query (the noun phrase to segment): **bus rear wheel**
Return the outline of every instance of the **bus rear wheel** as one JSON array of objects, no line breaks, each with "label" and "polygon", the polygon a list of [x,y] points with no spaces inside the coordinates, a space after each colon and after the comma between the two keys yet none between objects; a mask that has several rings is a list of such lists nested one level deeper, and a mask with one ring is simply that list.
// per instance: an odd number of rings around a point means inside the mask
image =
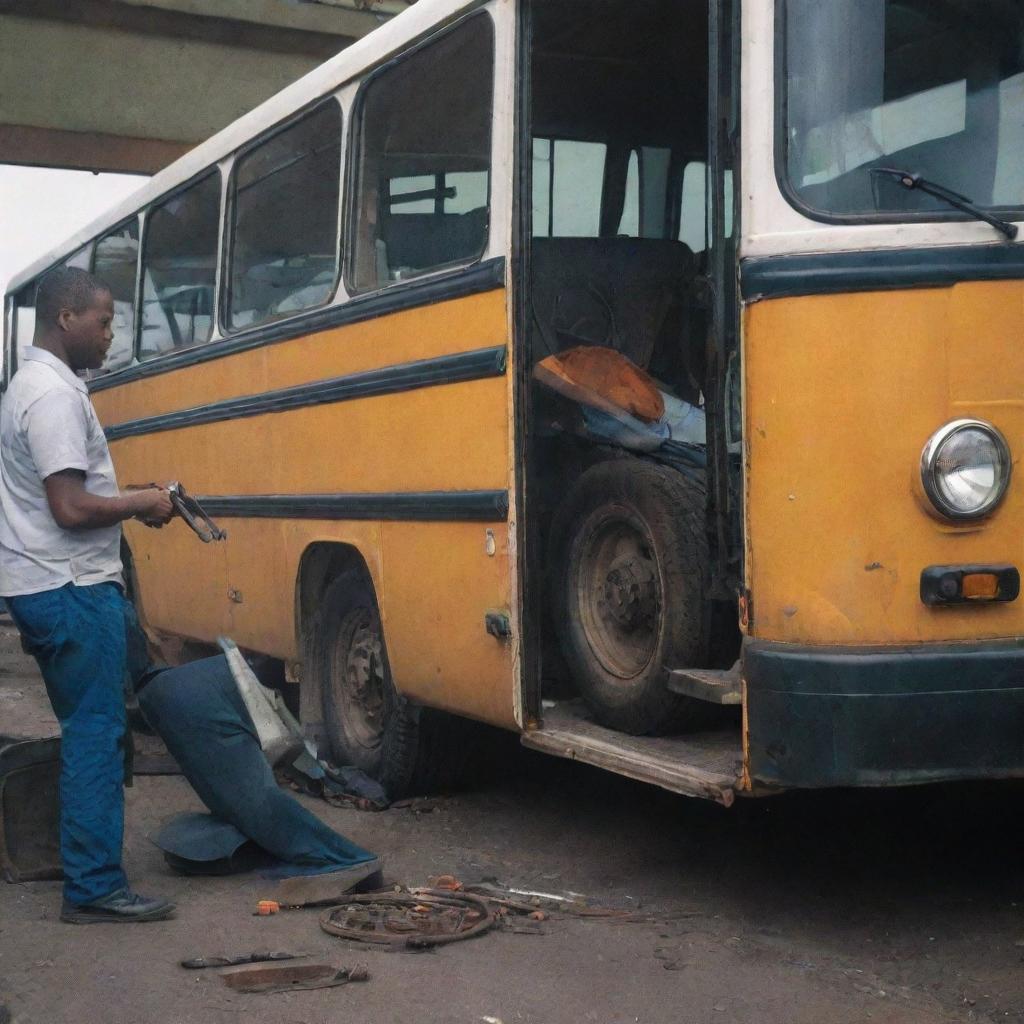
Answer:
[{"label": "bus rear wheel", "polygon": [[709,717],[709,705],[672,693],[667,686],[670,668],[703,666],[707,661],[710,607],[705,595],[709,557],[704,524],[704,487],[669,468],[630,457],[599,463],[580,476],[557,512],[552,526],[551,549],[555,570],[551,596],[560,643],[580,693],[599,724],[630,734],[668,733],[702,726]]},{"label": "bus rear wheel", "polygon": [[458,728],[458,721],[410,702],[398,692],[392,679],[380,616],[372,584],[363,572],[350,570],[337,577],[328,587],[321,602],[313,640],[313,668],[322,697],[324,717],[331,756],[337,764],[355,766],[380,783],[392,800],[452,785],[462,768],[460,744],[445,742],[450,732]]}]

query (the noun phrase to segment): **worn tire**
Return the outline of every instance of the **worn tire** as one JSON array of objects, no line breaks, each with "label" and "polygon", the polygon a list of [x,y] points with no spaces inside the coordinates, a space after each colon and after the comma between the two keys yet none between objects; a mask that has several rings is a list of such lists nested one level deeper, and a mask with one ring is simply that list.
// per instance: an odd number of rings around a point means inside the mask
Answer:
[{"label": "worn tire", "polygon": [[363,571],[351,570],[337,577],[324,593],[314,630],[312,667],[322,696],[325,725],[332,758],[340,765],[354,765],[382,784],[391,800],[454,786],[462,776],[472,745],[459,741],[471,723],[411,703],[396,690],[389,667],[379,612],[372,584]]},{"label": "worn tire", "polygon": [[711,604],[707,598],[709,554],[705,528],[705,490],[701,482],[692,481],[665,466],[633,457],[600,463],[581,474],[554,516],[549,550],[554,571],[549,583],[555,628],[580,693],[600,725],[633,734],[667,733],[696,728],[709,721],[714,712],[708,704],[671,693],[667,687],[669,669],[707,665]]}]

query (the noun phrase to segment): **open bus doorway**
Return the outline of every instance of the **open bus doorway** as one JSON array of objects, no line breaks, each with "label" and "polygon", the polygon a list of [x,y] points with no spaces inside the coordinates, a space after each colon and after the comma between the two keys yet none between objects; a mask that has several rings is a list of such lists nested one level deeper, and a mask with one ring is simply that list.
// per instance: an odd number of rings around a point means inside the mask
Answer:
[{"label": "open bus doorway", "polygon": [[707,0],[658,0],[642,5],[616,0],[589,0],[571,5],[535,0],[530,8],[530,205],[526,293],[521,304],[530,377],[527,454],[529,603],[539,607],[541,697],[552,701],[581,699],[598,725],[633,734],[680,734],[732,725],[739,699],[738,673],[729,673],[740,652],[735,604],[712,591],[707,424],[713,280],[709,239],[709,24]]}]

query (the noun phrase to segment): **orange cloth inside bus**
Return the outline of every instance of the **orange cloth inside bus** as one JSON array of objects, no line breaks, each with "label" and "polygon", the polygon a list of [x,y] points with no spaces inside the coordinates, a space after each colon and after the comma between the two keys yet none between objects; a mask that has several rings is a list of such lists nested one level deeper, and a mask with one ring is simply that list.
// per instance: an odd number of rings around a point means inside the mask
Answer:
[{"label": "orange cloth inside bus", "polygon": [[600,408],[605,402],[646,422],[654,422],[661,419],[665,410],[663,397],[651,376],[620,353],[610,348],[597,346],[579,346],[541,360],[535,369],[535,376],[544,384],[578,401]]}]

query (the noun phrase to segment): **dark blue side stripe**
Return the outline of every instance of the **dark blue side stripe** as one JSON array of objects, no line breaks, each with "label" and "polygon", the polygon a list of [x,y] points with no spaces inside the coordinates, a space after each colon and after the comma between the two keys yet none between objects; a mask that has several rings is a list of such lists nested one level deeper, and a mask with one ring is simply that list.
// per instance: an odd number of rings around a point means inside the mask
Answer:
[{"label": "dark blue side stripe", "polygon": [[746,301],[794,296],[864,291],[948,286],[967,281],[1024,279],[1024,244],[997,243],[983,245],[825,253],[751,258],[743,260],[740,267],[741,292]]},{"label": "dark blue side stripe", "polygon": [[473,266],[424,280],[392,285],[382,293],[353,298],[342,304],[301,314],[281,322],[263,325],[215,342],[165,354],[146,362],[131,366],[88,382],[90,391],[97,392],[142,379],[185,368],[282,341],[407,310],[502,288],[505,282],[505,259],[498,257]]},{"label": "dark blue side stripe", "polygon": [[467,521],[496,522],[506,520],[508,513],[508,492],[503,490],[358,493],[350,494],[265,495],[199,496],[198,500],[210,516],[216,518],[271,518],[337,520],[442,521]]},{"label": "dark blue side stripe", "polygon": [[104,431],[109,441],[170,430],[315,406],[497,376],[505,373],[506,353],[505,347],[493,347],[406,363],[238,398],[230,399],[112,425]]}]

